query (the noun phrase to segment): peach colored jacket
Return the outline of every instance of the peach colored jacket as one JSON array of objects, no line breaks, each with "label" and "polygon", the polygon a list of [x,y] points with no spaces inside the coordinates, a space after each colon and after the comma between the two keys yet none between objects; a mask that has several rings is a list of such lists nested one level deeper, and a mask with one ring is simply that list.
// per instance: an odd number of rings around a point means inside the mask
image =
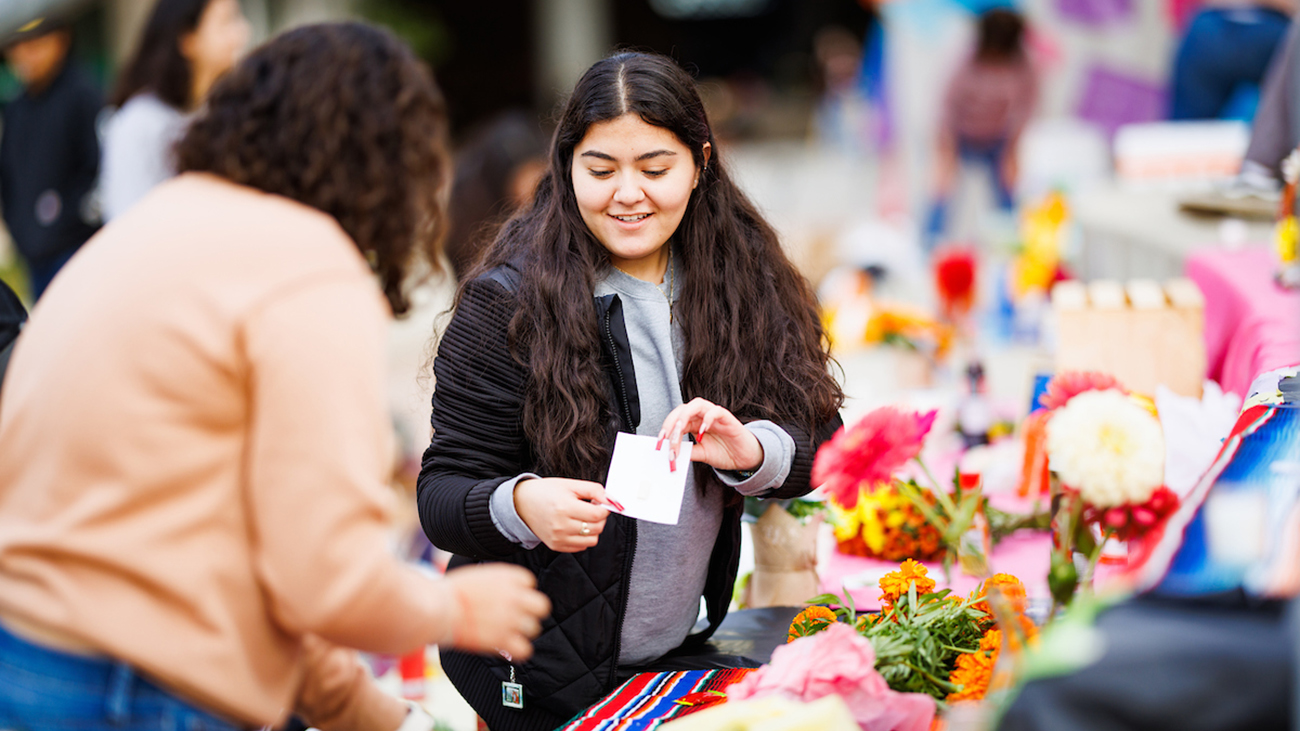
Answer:
[{"label": "peach colored jacket", "polygon": [[[176,693],[249,724],[278,723],[296,700],[322,695],[310,682],[354,686],[365,677],[339,669],[337,655],[303,643],[311,638],[368,651],[397,653],[446,638],[457,602],[436,582],[397,562],[386,550],[392,436],[384,405],[383,362],[388,310],[360,253],[332,218],[312,208],[203,175],[188,174],[164,184],[93,238],[65,268],[35,308],[16,348],[0,399],[0,621],[5,617],[128,662]],[[327,713],[347,716],[336,697]],[[308,670],[304,656],[327,665]]]}]

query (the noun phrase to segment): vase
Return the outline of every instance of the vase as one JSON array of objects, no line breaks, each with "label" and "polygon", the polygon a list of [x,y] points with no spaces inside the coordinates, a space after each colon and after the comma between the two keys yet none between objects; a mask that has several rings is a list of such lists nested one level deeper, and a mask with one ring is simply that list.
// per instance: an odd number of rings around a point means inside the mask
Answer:
[{"label": "vase", "polygon": [[758,520],[750,525],[754,548],[755,566],[753,573],[742,595],[742,604],[749,608],[776,606],[800,606],[819,593],[820,583],[816,570],[816,550],[818,529],[823,519],[819,514],[802,521],[794,517],[778,504],[772,503]]}]

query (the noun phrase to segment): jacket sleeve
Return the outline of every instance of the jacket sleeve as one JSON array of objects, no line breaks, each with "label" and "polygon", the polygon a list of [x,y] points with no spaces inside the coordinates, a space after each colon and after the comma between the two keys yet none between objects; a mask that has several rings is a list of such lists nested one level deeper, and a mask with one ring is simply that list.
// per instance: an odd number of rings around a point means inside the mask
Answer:
[{"label": "jacket sleeve", "polygon": [[422,525],[431,543],[444,550],[478,560],[505,558],[521,550],[495,527],[490,508],[491,495],[500,484],[526,471],[528,448],[523,431],[522,411],[527,372],[511,355],[507,338],[508,326],[516,308],[515,297],[498,282],[487,276],[468,282],[441,342],[434,362],[435,390],[432,400],[432,440],[424,455],[417,488],[418,509]]},{"label": "jacket sleeve", "polygon": [[831,419],[823,423],[811,432],[806,426],[800,426],[789,423],[777,424],[793,438],[795,445],[795,451],[790,471],[783,484],[767,493],[757,495],[757,497],[783,499],[804,496],[815,487],[811,482],[813,460],[820,445],[830,439],[843,425],[842,419],[837,412]]}]

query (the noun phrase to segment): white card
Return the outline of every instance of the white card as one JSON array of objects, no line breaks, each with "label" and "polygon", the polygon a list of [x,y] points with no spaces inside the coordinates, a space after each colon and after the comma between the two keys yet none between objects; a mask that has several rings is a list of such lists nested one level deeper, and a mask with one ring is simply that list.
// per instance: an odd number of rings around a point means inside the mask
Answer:
[{"label": "white card", "polygon": [[605,488],[607,497],[612,505],[611,510],[636,519],[671,525],[677,524],[683,498],[687,475],[691,467],[690,458],[692,444],[683,440],[678,454],[675,471],[670,471],[670,451],[666,440],[661,450],[655,450],[657,438],[620,432],[617,437]]}]

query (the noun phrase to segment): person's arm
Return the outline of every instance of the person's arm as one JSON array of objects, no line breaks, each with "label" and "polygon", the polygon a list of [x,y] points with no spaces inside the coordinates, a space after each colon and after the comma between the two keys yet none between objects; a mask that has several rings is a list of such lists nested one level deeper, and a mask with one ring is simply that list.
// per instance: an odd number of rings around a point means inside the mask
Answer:
[{"label": "person's arm", "polygon": [[327,731],[396,731],[407,717],[409,710],[407,704],[381,690],[353,651],[330,644],[313,635],[307,635],[302,641],[304,673],[294,704],[294,711],[312,727]]},{"label": "person's arm", "polygon": [[790,470],[782,485],[765,493],[759,494],[758,497],[783,499],[804,496],[815,487],[811,479],[813,462],[817,451],[823,443],[829,440],[843,425],[842,419],[837,412],[832,418],[811,430],[791,423],[783,423],[777,425],[792,438],[795,448]]},{"label": "person's arm", "polygon": [[511,356],[508,345],[508,326],[515,309],[514,296],[496,281],[484,277],[467,283],[455,313],[440,341],[434,364],[435,384],[431,421],[434,433],[424,456],[417,489],[418,510],[425,533],[435,546],[453,553],[477,559],[506,557],[522,549],[497,526],[512,517],[501,513],[494,518],[492,503],[496,495],[499,513],[510,504],[497,490],[525,472],[526,443],[522,425],[523,394],[528,374]]},{"label": "person's arm", "polygon": [[367,651],[400,654],[418,646],[440,642],[479,652],[498,647],[527,657],[540,617],[548,611],[545,597],[532,590],[533,576],[519,567],[499,566],[452,572],[445,580],[432,580],[388,553],[388,516],[394,496],[385,483],[391,456],[391,431],[383,404],[386,308],[372,282],[359,271],[352,275],[301,283],[257,306],[248,316],[239,338],[247,359],[249,433],[245,461],[245,493],[254,563],[267,613],[290,635],[315,634],[332,643]]},{"label": "person's arm", "polygon": [[[774,453],[754,429],[745,426],[726,408],[698,397],[672,410],[665,419],[658,436],[659,447],[670,451],[674,461],[686,434],[696,435],[696,442],[691,451],[691,461],[707,464],[720,471],[745,471],[757,474],[782,468],[785,455]],[[837,414],[811,432],[793,424],[774,424],[770,422],[754,422],[755,426],[780,433],[771,435],[780,440],[782,434],[793,442],[793,453],[790,457],[788,470],[781,480],[772,479],[761,489],[751,483],[744,494],[766,498],[786,498],[802,496],[812,490],[811,477],[812,465],[817,449],[842,426],[842,418]],[[789,445],[782,442],[780,449],[785,450]]]}]

